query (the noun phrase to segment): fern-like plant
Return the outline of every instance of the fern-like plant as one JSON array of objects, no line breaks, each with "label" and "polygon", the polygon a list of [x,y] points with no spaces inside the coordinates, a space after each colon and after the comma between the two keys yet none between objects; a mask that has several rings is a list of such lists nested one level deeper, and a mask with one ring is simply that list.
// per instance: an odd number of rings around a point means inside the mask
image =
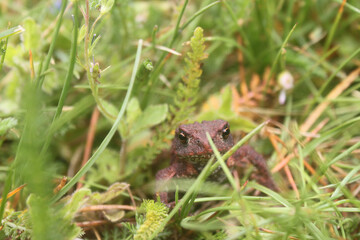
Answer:
[{"label": "fern-like plant", "polygon": [[149,239],[152,234],[156,231],[161,224],[164,219],[168,216],[168,211],[169,209],[163,203],[159,202],[154,202],[154,200],[144,200],[144,201],[139,209],[145,211],[145,220],[138,228],[134,236],[134,240],[144,240]]},{"label": "fern-like plant", "polygon": [[170,109],[173,116],[171,127],[177,126],[181,122],[185,120],[194,110],[194,106],[196,102],[200,83],[200,79],[202,72],[200,65],[201,61],[207,57],[204,51],[205,49],[203,33],[203,29],[201,27],[197,27],[194,32],[194,34],[190,42],[191,50],[193,51],[187,53],[187,58],[185,58],[186,65],[185,70],[185,74],[182,78],[182,82],[178,84],[177,94],[174,101],[174,106],[171,106]]}]

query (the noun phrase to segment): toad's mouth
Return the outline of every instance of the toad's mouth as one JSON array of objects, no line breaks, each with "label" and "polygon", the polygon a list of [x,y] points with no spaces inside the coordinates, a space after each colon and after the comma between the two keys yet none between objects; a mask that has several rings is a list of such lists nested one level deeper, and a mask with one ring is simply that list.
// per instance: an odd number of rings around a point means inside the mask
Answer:
[{"label": "toad's mouth", "polygon": [[[214,154],[212,153],[210,154],[193,155],[183,156],[178,156],[179,159],[187,161],[191,163],[198,163],[207,162]],[[225,150],[224,152],[220,152],[221,155],[225,154],[226,152]]]}]

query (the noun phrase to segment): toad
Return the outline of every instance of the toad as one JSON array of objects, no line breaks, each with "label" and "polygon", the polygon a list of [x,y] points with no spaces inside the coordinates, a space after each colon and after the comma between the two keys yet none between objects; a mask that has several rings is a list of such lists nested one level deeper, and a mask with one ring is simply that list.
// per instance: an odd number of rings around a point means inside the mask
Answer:
[{"label": "toad", "polygon": [[[181,125],[176,129],[174,138],[172,142],[171,153],[172,157],[170,166],[161,170],[156,174],[157,186],[158,188],[173,178],[187,178],[196,177],[203,169],[212,155],[213,151],[206,137],[206,132],[208,132],[220,153],[224,154],[234,145],[233,138],[230,132],[230,127],[228,122],[223,120],[208,121],[196,122],[192,124]],[[261,184],[273,190],[277,191],[278,189],[273,180],[268,168],[265,160],[262,155],[257,152],[250,146],[244,145],[237,150],[226,162],[227,165],[232,172],[237,170],[241,173],[248,163],[254,164],[256,170],[250,177]],[[209,176],[209,180],[219,182],[223,182],[226,178],[220,166]],[[166,192],[158,192],[157,194],[162,202],[167,204],[169,201],[169,194]]]}]

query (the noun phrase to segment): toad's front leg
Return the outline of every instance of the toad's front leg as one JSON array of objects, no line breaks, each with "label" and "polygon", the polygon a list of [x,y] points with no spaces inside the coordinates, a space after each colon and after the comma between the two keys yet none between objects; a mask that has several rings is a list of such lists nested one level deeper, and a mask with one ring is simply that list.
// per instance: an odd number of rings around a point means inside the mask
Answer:
[{"label": "toad's front leg", "polygon": [[169,181],[173,178],[183,178],[188,177],[195,176],[199,173],[197,171],[191,164],[187,163],[177,162],[175,161],[167,168],[160,170],[156,175],[156,196],[160,198],[161,202],[166,204],[168,205],[172,205],[174,204],[169,204],[169,195],[167,187],[169,183]]},{"label": "toad's front leg", "polygon": [[245,167],[247,162],[249,162],[255,166],[257,171],[253,174],[252,173],[252,178],[254,179],[261,184],[275,191],[278,191],[278,188],[273,180],[272,176],[267,166],[266,161],[262,155],[255,151],[252,147],[248,145],[243,145],[245,146],[240,147],[230,158],[227,163],[229,166],[233,166],[243,168]]}]

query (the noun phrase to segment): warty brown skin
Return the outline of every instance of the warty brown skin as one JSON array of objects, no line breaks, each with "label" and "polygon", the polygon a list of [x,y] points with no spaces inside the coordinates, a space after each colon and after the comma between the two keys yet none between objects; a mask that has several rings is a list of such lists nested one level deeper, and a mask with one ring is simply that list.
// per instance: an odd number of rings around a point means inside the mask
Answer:
[{"label": "warty brown skin", "polygon": [[[234,145],[228,122],[221,120],[216,120],[212,121],[204,121],[200,123],[196,122],[192,124],[181,125],[176,130],[171,149],[172,159],[169,167],[161,170],[156,174],[157,186],[157,195],[159,195],[161,202],[165,203],[169,202],[168,192],[159,192],[170,179],[175,178],[183,178],[196,177],[202,170],[213,153],[213,151],[206,137],[206,132],[209,133],[218,150],[223,154],[229,150]],[[257,152],[250,146],[244,145],[237,150],[227,161],[227,165],[231,171],[236,169],[241,171],[250,163],[254,165],[256,170],[251,177],[261,184],[273,190],[278,191],[276,184],[275,184],[269,171],[265,160],[262,155]],[[208,178],[213,181],[223,182],[226,178],[220,166]]]}]

